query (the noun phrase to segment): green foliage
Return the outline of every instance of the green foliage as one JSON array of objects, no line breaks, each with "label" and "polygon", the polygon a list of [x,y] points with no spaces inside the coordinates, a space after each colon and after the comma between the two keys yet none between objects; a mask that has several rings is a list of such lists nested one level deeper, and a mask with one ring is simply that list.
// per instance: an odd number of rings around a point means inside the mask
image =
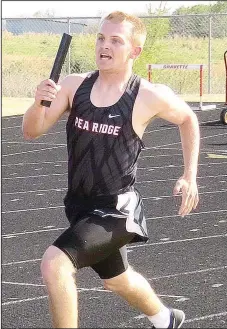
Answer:
[{"label": "green foliage", "polygon": [[154,10],[152,10],[152,8],[150,4],[148,4],[147,9],[147,14],[153,18],[149,19],[145,19],[143,20],[146,26],[147,32],[147,43],[150,47],[155,44],[156,41],[167,36],[169,32],[170,26],[170,22],[168,18],[164,18],[160,17],[160,16],[165,14],[166,12],[165,7],[163,10],[161,7],[161,3],[159,8]]},{"label": "green foliage", "polygon": [[86,38],[84,35],[78,34],[79,35],[75,35],[72,41],[71,46],[70,57],[70,61],[71,73],[80,73],[94,70],[96,66],[95,65],[95,38],[96,38],[94,34],[86,34]]},{"label": "green foliage", "polygon": [[152,6],[148,4],[147,9],[147,14],[152,17],[144,19],[143,20],[147,30],[147,36],[146,41],[143,52],[138,61],[135,62],[134,67],[138,74],[144,77],[147,77],[147,73],[146,66],[149,63],[156,63],[159,56],[159,54],[167,52],[167,47],[162,41],[168,36],[170,28],[170,22],[169,18],[159,17],[167,12],[165,9],[157,8],[159,9],[152,10]]},{"label": "green foliage", "polygon": [[227,2],[225,1],[217,1],[217,3],[216,3],[212,6],[211,11],[213,13],[227,13]]},{"label": "green foliage", "polygon": [[170,23],[169,20],[170,19],[157,17],[158,18],[152,19],[154,18],[148,19],[144,19],[144,22],[146,26],[147,32],[147,42],[150,46],[156,43],[155,42],[155,41],[161,38],[163,38],[167,36],[169,32],[170,27]]},{"label": "green foliage", "polygon": [[[184,22],[182,25],[182,17],[178,20],[174,17],[171,18],[171,34],[180,33],[180,35],[188,36],[205,37],[209,36],[209,22],[206,17],[202,16],[195,16],[191,17],[189,16],[184,18]],[[212,15],[213,14],[227,13],[227,1],[218,1],[214,4],[201,4],[188,7],[183,6],[174,11],[172,15],[189,15],[204,14],[208,14]],[[216,38],[225,37],[227,36],[227,15],[221,16],[216,15],[211,17],[211,24],[215,22],[215,29],[213,30],[212,37]],[[179,27],[181,22],[181,27]]]}]

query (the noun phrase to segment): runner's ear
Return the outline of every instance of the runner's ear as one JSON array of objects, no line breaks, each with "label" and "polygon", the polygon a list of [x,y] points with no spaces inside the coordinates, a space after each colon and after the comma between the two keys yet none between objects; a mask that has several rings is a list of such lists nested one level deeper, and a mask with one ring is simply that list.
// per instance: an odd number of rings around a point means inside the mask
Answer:
[{"label": "runner's ear", "polygon": [[135,59],[137,59],[141,53],[142,51],[142,47],[138,46],[134,47],[133,47],[130,58]]}]

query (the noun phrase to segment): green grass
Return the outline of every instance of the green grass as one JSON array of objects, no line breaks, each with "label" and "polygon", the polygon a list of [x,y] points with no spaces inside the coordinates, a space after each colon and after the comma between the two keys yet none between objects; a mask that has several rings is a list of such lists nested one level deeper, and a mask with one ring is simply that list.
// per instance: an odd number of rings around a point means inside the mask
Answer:
[{"label": "green grass", "polygon": [[19,35],[14,35],[8,32],[3,32],[3,36],[2,51],[3,55],[8,55],[27,56],[51,57],[55,56],[61,37],[60,35],[50,34],[36,34],[30,33]]}]

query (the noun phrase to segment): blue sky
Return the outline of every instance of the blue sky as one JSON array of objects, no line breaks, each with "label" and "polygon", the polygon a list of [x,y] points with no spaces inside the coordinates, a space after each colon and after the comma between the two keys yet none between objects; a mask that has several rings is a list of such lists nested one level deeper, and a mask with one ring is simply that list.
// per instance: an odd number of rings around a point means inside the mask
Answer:
[{"label": "blue sky", "polygon": [[184,6],[191,6],[204,3],[205,4],[214,3],[217,1],[149,1],[82,1],[2,1],[2,18],[19,17],[21,16],[26,17],[31,17],[35,12],[39,11],[54,10],[55,16],[62,17],[95,16],[99,16],[113,10],[120,10],[125,11],[132,14],[145,14],[147,11],[147,5],[150,4],[154,8],[158,8],[161,3],[171,10],[171,12],[184,4]]}]

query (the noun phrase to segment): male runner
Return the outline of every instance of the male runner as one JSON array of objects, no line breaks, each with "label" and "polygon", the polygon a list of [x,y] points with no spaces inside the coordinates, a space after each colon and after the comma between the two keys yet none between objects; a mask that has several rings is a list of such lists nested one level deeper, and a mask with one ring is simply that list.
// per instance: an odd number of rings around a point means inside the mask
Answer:
[{"label": "male runner", "polygon": [[[67,133],[68,163],[68,190],[64,200],[66,214],[70,225],[45,252],[41,265],[41,271],[48,293],[53,325],[56,328],[78,328],[76,271],[83,267],[92,267],[103,281],[104,287],[116,293],[141,312],[145,314],[155,328],[180,328],[185,316],[183,311],[169,308],[162,303],[145,278],[129,266],[127,259],[126,244],[139,241],[147,241],[148,237],[141,196],[134,186],[138,156],[143,146],[142,137],[147,125],[155,118],[161,118],[178,125],[181,137],[184,160],[184,170],[174,189],[174,194],[182,193],[182,201],[179,212],[182,217],[189,214],[191,210],[196,208],[198,201],[198,192],[196,179],[199,149],[199,126],[196,116],[186,103],[177,97],[171,89],[164,85],[154,85],[133,73],[133,63],[140,56],[146,37],[146,28],[139,18],[118,11],[110,14],[101,20],[96,42],[96,57],[97,71],[80,74],[70,74],[58,86],[50,79],[42,81],[37,88],[34,104],[28,109],[23,118],[23,134],[26,139],[36,138],[45,133],[60,119],[64,112],[68,112]],[[41,105],[41,100],[53,101],[49,109]]]}]

